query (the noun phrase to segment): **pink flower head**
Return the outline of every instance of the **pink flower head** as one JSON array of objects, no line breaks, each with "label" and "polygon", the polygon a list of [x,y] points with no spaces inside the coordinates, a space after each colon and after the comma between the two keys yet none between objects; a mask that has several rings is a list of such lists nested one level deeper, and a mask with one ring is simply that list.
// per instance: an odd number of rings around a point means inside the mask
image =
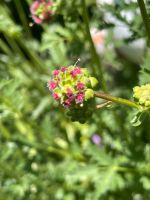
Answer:
[{"label": "pink flower head", "polygon": [[101,144],[101,138],[98,134],[94,134],[91,138],[91,139],[94,144],[99,145]]},{"label": "pink flower head", "polygon": [[67,69],[67,67],[61,67],[60,71],[61,69],[61,72],[65,72]]},{"label": "pink flower head", "polygon": [[95,82],[90,78],[92,78],[86,70],[77,66],[71,66],[73,65],[69,66],[63,66],[59,69],[54,70],[52,73],[52,77],[48,84],[48,87],[51,92],[54,99],[59,101],[60,104],[69,109],[77,109],[81,107],[81,106],[86,107],[87,106],[86,102],[84,105],[83,103],[94,96],[91,95],[93,95],[92,84],[87,84],[91,81]]},{"label": "pink flower head", "polygon": [[73,78],[77,78],[75,77],[79,74],[81,74],[81,69],[79,67],[75,67],[70,73]]},{"label": "pink flower head", "polygon": [[72,90],[69,88],[66,89],[67,95],[68,96],[72,96],[73,94]]},{"label": "pink flower head", "polygon": [[52,95],[55,100],[59,100],[60,98],[58,94],[57,93],[53,93]]},{"label": "pink flower head", "polygon": [[83,93],[79,93],[76,97],[75,99],[76,103],[82,103],[84,99],[84,94]]},{"label": "pink flower head", "polygon": [[53,76],[55,76],[59,75],[60,71],[61,70],[54,70],[53,72]]},{"label": "pink flower head", "polygon": [[51,81],[48,83],[48,86],[49,90],[52,90],[56,88],[57,86],[57,82]]},{"label": "pink flower head", "polygon": [[34,1],[30,8],[31,16],[32,14],[32,19],[33,19],[35,23],[40,24],[49,20],[52,14],[52,10],[51,12],[50,7],[51,7],[53,3],[51,0],[45,1],[47,0],[37,0],[35,1]]},{"label": "pink flower head", "polygon": [[77,84],[77,89],[80,90],[84,89],[85,85],[83,84],[85,83],[79,82]]}]

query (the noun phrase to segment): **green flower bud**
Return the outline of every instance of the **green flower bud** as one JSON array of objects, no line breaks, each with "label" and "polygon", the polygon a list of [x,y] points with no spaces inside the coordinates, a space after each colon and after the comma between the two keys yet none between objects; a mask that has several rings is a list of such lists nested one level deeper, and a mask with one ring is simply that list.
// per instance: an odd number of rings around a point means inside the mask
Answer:
[{"label": "green flower bud", "polygon": [[93,88],[98,84],[98,80],[94,77],[90,77],[90,79],[89,77],[90,81],[92,88]]},{"label": "green flower bud", "polygon": [[87,101],[89,99],[94,97],[94,91],[91,89],[87,89],[85,92],[85,100]]}]

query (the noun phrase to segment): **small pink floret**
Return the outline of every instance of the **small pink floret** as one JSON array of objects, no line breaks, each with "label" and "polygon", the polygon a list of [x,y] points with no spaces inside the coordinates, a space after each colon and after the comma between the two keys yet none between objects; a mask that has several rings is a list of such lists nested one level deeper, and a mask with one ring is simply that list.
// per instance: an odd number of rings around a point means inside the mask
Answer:
[{"label": "small pink floret", "polygon": [[68,108],[71,106],[71,102],[70,99],[67,99],[66,101],[65,99],[64,106]]},{"label": "small pink floret", "polygon": [[71,89],[69,88],[67,88],[66,91],[68,96],[74,95],[73,94],[73,93]]},{"label": "small pink floret", "polygon": [[61,69],[61,72],[65,72],[67,69],[67,67],[61,67],[60,71]]},{"label": "small pink floret", "polygon": [[80,68],[79,67],[75,67],[70,73],[73,78],[76,78],[77,75],[82,73]]},{"label": "small pink floret", "polygon": [[57,87],[57,83],[53,81],[50,81],[48,84],[48,88],[51,90],[55,89]]},{"label": "small pink floret", "polygon": [[84,89],[85,85],[83,84],[85,83],[79,82],[77,84],[77,89],[80,90]]},{"label": "small pink floret", "polygon": [[37,1],[33,2],[33,3],[30,8],[31,13],[34,14],[34,13],[36,10],[36,8],[37,10],[40,5],[41,3],[42,2]]},{"label": "small pink floret", "polygon": [[75,103],[82,103],[84,99],[84,94],[83,93],[79,93],[76,97],[75,101],[77,102]]},{"label": "small pink floret", "polygon": [[53,93],[52,95],[55,100],[59,100],[60,98],[58,94],[57,93]]},{"label": "small pink floret", "polygon": [[75,67],[74,71],[78,74],[81,74],[81,69],[79,67]]},{"label": "small pink floret", "polygon": [[54,70],[53,72],[53,76],[55,76],[59,75],[60,71],[61,70]]}]

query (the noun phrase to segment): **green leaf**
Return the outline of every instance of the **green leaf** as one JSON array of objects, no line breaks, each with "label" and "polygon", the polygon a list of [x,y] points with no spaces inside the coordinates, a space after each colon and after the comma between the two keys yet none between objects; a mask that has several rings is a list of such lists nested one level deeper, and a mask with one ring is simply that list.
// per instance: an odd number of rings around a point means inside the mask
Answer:
[{"label": "green leaf", "polygon": [[131,122],[133,126],[137,126],[141,125],[141,117],[142,113],[140,112],[138,112],[130,122]]},{"label": "green leaf", "polygon": [[124,187],[124,181],[122,177],[118,174],[115,167],[111,166],[111,167],[107,169],[104,171],[100,171],[100,175],[96,177],[98,178],[97,179],[95,187],[96,190],[93,197],[93,200],[97,200],[98,199],[104,194],[108,191],[114,191],[118,189],[120,189]]}]

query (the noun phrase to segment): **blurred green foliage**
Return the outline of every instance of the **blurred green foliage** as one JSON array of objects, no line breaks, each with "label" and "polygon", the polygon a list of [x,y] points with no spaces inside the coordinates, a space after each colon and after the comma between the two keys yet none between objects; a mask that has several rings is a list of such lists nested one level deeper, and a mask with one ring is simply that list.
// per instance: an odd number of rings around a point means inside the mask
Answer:
[{"label": "blurred green foliage", "polygon": [[[121,106],[112,106],[111,108],[95,111],[95,115],[86,124],[72,123],[66,118],[64,110],[57,105],[52,99],[46,86],[52,71],[59,66],[74,64],[80,56],[81,60],[80,65],[88,68],[94,74],[93,67],[90,51],[90,43],[86,37],[85,26],[82,16],[81,0],[57,1],[58,5],[56,14],[49,24],[45,24],[41,26],[36,25],[30,26],[32,20],[30,16],[29,7],[30,1],[11,0],[7,1],[1,0],[0,5],[0,169],[0,200],[7,200],[125,200],[129,199],[134,200],[150,200],[150,121],[146,118],[140,127],[133,127],[130,123],[135,111]],[[101,56],[104,74],[107,84],[108,91],[119,96],[131,98],[132,94],[132,87],[141,83],[148,83],[150,79],[150,68],[149,49],[145,48],[141,57],[143,62],[139,63],[139,54],[133,54],[136,49],[131,49],[127,52],[130,56],[123,52],[121,48],[132,45],[133,41],[142,38],[146,43],[146,35],[138,9],[137,3],[128,1],[115,0],[113,5],[96,5],[95,1],[87,0],[87,7],[90,18],[90,28],[105,29],[108,31],[108,36],[105,42],[105,52]],[[115,22],[106,20],[105,14],[111,14],[109,19],[114,18],[120,22],[129,27],[131,34],[124,39],[114,39],[112,33],[116,26]],[[91,137],[95,133],[99,134],[101,138],[102,143],[98,146],[92,142]],[[122,11],[132,13],[132,20],[127,20]]]}]

